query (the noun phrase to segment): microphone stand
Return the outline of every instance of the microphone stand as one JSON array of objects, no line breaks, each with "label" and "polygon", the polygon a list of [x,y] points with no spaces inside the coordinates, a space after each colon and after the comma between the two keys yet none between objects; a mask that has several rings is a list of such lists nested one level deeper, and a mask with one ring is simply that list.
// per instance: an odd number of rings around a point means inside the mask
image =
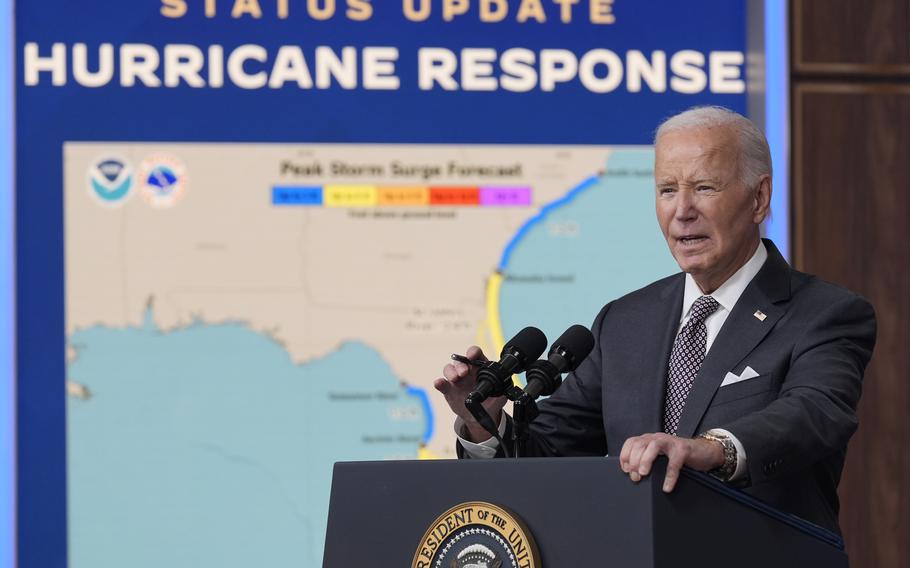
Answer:
[{"label": "microphone stand", "polygon": [[506,390],[504,394],[513,404],[513,425],[511,439],[513,443],[513,451],[510,456],[509,448],[500,438],[497,427],[480,402],[469,396],[465,402],[466,406],[482,427],[501,443],[506,457],[521,457],[527,453],[527,443],[530,433],[530,424],[540,413],[534,398],[517,385],[512,384]]},{"label": "microphone stand", "polygon": [[519,387],[514,385],[507,390],[506,395],[513,403],[513,426],[512,439],[514,443],[514,457],[518,458],[524,456],[527,452],[527,443],[530,432],[529,428],[532,421],[540,414],[534,398]]},{"label": "microphone stand", "polygon": [[512,457],[508,447],[501,438],[498,431],[498,427],[493,421],[491,416],[486,411],[482,405],[481,401],[476,399],[472,396],[468,396],[465,401],[465,405],[481,426],[494,438],[499,442],[502,447],[505,457]]}]

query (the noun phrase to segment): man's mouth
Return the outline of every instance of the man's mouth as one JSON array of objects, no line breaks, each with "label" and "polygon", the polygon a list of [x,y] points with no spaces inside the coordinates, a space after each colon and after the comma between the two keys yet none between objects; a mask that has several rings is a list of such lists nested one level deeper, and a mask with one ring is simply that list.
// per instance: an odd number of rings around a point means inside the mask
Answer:
[{"label": "man's mouth", "polygon": [[677,238],[677,239],[682,245],[687,246],[691,246],[700,244],[704,242],[709,238],[703,235],[685,235]]}]

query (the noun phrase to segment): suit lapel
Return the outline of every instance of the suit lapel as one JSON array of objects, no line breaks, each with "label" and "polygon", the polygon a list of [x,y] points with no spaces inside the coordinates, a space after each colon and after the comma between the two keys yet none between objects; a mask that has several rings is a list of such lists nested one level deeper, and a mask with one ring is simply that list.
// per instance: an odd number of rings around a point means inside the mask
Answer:
[{"label": "suit lapel", "polygon": [[[777,321],[786,311],[786,301],[790,297],[789,274],[790,269],[771,241],[764,240],[769,255],[766,263],[745,290],[725,322],[706,357],[690,391],[681,415],[677,433],[680,437],[693,437],[726,373],[732,369],[748,355],[774,327]],[[766,315],[764,321],[754,316],[757,309]]]},{"label": "suit lapel", "polygon": [[646,421],[644,431],[658,432],[662,430],[662,418],[669,358],[673,343],[678,330],[681,315],[685,284],[684,275],[680,274],[678,278],[674,278],[660,293],[660,300],[654,307],[653,317],[654,329],[658,334],[655,342],[648,342],[642,339],[650,348],[643,359],[642,390],[642,402],[641,415]]}]

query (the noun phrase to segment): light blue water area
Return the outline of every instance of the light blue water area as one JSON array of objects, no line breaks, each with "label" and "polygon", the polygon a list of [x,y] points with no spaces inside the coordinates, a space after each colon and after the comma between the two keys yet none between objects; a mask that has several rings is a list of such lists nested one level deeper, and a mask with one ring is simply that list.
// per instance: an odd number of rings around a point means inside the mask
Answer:
[{"label": "light blue water area", "polygon": [[180,567],[321,566],[332,466],[335,461],[415,457],[428,423],[420,396],[410,394],[376,351],[363,344],[351,341],[323,358],[295,366],[282,346],[238,323],[214,326],[198,325],[166,333],[153,326],[150,312],[142,328],[112,329],[97,327],[74,333],[70,341],[79,354],[68,370],[69,380],[85,385],[92,395],[87,399],[68,397],[68,468],[70,567],[79,568],[114,566],[147,567]]},{"label": "light blue water area", "polygon": [[606,303],[655,280],[679,271],[661,234],[655,215],[653,175],[653,151],[649,149],[620,149],[610,155],[605,174],[562,207],[554,208],[542,221],[537,223],[515,244],[504,272],[505,280],[501,289],[501,315],[505,337],[510,337],[527,325],[538,326],[552,342],[570,325],[580,323],[589,327],[600,308]]}]

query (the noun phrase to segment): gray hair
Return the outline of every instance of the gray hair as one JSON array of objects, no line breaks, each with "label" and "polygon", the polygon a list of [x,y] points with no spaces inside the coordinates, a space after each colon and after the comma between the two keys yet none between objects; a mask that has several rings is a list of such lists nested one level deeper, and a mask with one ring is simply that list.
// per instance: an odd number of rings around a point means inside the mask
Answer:
[{"label": "gray hair", "polygon": [[739,169],[740,181],[749,188],[756,187],[762,175],[772,175],[772,166],[769,145],[764,135],[752,121],[740,114],[727,108],[719,106],[697,106],[689,109],[665,120],[656,131],[654,139],[655,145],[661,136],[670,132],[693,128],[706,128],[724,126],[731,128],[739,141]]}]

